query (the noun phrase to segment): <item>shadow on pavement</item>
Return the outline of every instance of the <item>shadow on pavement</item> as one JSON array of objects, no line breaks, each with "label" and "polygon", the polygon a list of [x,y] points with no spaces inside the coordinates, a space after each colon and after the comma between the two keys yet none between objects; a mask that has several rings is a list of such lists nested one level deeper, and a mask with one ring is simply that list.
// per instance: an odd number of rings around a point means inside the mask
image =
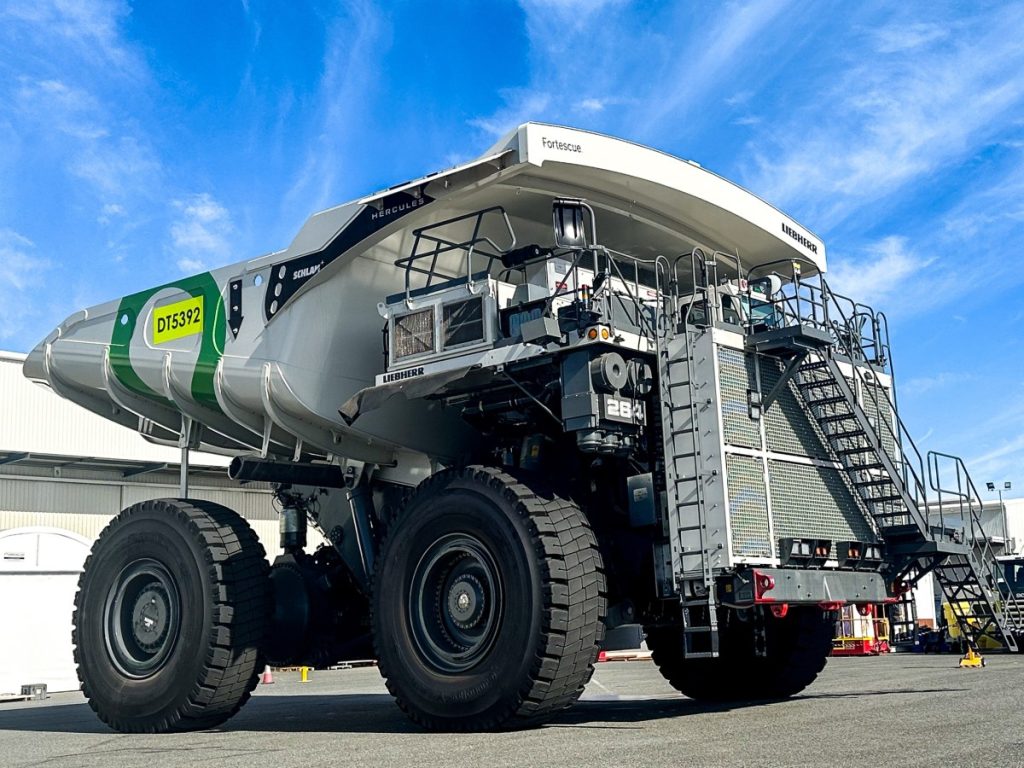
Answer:
[{"label": "shadow on pavement", "polygon": [[[267,732],[416,733],[424,732],[401,712],[389,694],[302,695],[263,695],[255,697],[246,704],[240,713],[216,730],[228,732]],[[544,727],[611,728],[656,720],[766,706],[774,702],[748,702],[729,704],[700,703],[681,696],[677,698],[604,698],[584,699],[568,710],[552,718]],[[0,710],[0,731],[111,734],[112,730],[98,720],[86,703]],[[958,688],[939,688],[850,692],[835,694],[804,694],[791,700],[886,696],[895,695],[947,693],[965,690]]]}]

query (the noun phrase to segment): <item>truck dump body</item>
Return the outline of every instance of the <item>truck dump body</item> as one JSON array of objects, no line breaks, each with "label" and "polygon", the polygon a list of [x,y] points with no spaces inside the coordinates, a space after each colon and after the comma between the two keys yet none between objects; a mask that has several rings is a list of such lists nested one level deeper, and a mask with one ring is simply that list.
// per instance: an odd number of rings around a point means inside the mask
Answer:
[{"label": "truck dump body", "polygon": [[[520,243],[550,241],[550,201],[554,193],[583,195],[602,212],[602,238],[612,247],[642,256],[687,253],[694,247],[754,254],[762,261],[799,256],[825,268],[824,246],[804,228],[740,188],[692,164],[637,145],[594,134],[528,123],[475,162],[313,215],[286,250],[177,281],[74,314],[30,353],[24,372],[99,413],[137,429],[140,414],[148,420],[144,430],[156,439],[177,440],[181,411],[206,427],[203,438],[208,448],[240,453],[254,450],[289,457],[298,451],[312,458],[330,454],[390,464],[405,450],[452,461],[473,436],[430,406],[392,404],[387,413],[367,414],[355,429],[338,416],[338,408],[381,373],[378,301],[404,286],[404,274],[393,262],[409,251],[412,230],[489,206],[504,206]],[[178,320],[187,325],[162,331],[157,323]]]},{"label": "truck dump body", "polygon": [[[313,215],[286,250],[140,292],[72,315],[27,356],[24,373],[80,404],[157,440],[233,454],[232,478],[273,482],[281,514],[281,557],[262,574],[262,547],[233,512],[184,497],[132,506],[102,534],[79,591],[80,673],[100,716],[122,730],[199,727],[231,715],[249,694],[242,682],[218,693],[219,710],[205,714],[191,692],[245,677],[264,655],[277,664],[322,664],[374,654],[401,707],[426,727],[462,730],[538,721],[575,701],[616,629],[642,625],[660,670],[673,686],[695,699],[737,701],[791,696],[813,682],[830,651],[837,611],[905,601],[906,586],[934,572],[965,633],[997,636],[1015,650],[1015,597],[999,598],[1002,573],[980,525],[978,496],[959,458],[918,452],[897,413],[886,316],[828,288],[824,244],[805,228],[752,194],[694,164],[632,143],[569,128],[527,123],[473,162]],[[184,655],[234,660],[231,669],[205,668],[168,692],[157,673]],[[125,677],[149,682],[132,689],[161,701],[159,718],[141,718],[114,695]],[[186,626],[237,614],[246,631],[215,633],[208,645]],[[207,581],[227,603],[201,598],[191,609],[179,595]],[[943,496],[955,495],[955,521],[933,516],[928,499]],[[305,552],[307,524],[317,525],[330,544]],[[893,618],[896,632],[914,632],[906,610]],[[192,562],[216,563],[210,573],[197,573]]]}]

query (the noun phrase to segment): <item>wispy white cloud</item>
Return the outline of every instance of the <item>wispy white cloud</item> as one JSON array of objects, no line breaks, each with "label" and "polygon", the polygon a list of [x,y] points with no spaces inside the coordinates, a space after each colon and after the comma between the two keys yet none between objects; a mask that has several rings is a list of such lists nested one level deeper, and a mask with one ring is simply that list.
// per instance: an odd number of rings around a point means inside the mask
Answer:
[{"label": "wispy white cloud", "polygon": [[0,340],[8,339],[21,331],[29,319],[37,313],[36,307],[40,304],[29,294],[44,284],[46,273],[52,266],[49,260],[36,254],[34,242],[10,229],[0,229],[0,286],[5,298],[0,304]]},{"label": "wispy white cloud", "polygon": [[[756,94],[753,88],[736,88],[736,82],[750,77],[750,56],[768,58],[786,28],[774,23],[796,0],[769,0],[759,3],[727,3],[711,11],[698,5],[677,3],[637,13],[635,6],[621,2],[547,2],[520,0],[529,44],[528,62],[522,83],[499,91],[503,103],[491,112],[471,119],[469,123],[491,137],[499,136],[526,120],[579,123],[663,146],[665,137],[692,133],[712,113],[708,102],[723,102],[717,92],[728,89],[733,95],[724,100],[732,107],[741,107]],[[758,62],[758,70],[770,69],[772,62]],[[699,27],[701,34],[689,34]]]},{"label": "wispy white cloud", "polygon": [[469,124],[496,138],[501,136],[521,123],[543,116],[552,102],[552,96],[546,92],[538,92],[526,89],[504,89],[500,93],[505,105],[489,116],[470,119]]},{"label": "wispy white cloud", "polygon": [[744,54],[757,40],[763,43],[767,32],[776,20],[791,4],[790,0],[768,0],[764,2],[745,4],[729,4],[719,9],[712,27],[704,34],[690,38],[688,48],[673,58],[674,68],[659,80],[664,86],[658,98],[646,99],[646,109],[638,116],[644,128],[643,133],[648,136],[655,136],[663,130],[667,121],[700,108],[714,88],[732,73],[747,65]]},{"label": "wispy white cloud", "polygon": [[1001,482],[1007,480],[1014,481],[1013,495],[1020,496],[1024,486],[1022,471],[1024,464],[1024,386],[1015,393],[1015,399],[1000,408],[998,413],[965,434],[964,445],[970,449],[981,446],[981,452],[966,454],[965,463],[976,484],[981,487],[986,481]]},{"label": "wispy white cloud", "polygon": [[[66,174],[86,183],[82,190],[93,196],[91,202],[99,212],[95,218],[103,219],[102,206],[112,204],[125,206],[129,200],[156,189],[161,165],[148,136],[140,127],[132,107],[152,81],[144,58],[122,36],[121,27],[130,10],[124,2],[97,0],[79,3],[68,0],[41,0],[37,3],[9,4],[0,9],[0,50],[14,76],[0,83],[0,104],[6,104],[20,135],[31,137],[32,151],[63,163]],[[17,50],[19,57],[5,55]]]},{"label": "wispy white cloud", "polygon": [[828,275],[829,286],[836,292],[872,306],[884,306],[891,297],[905,293],[909,279],[919,277],[930,261],[909,249],[906,238],[896,236],[890,236],[870,245],[859,257],[834,260]]},{"label": "wispy white cloud", "polygon": [[234,228],[229,211],[208,193],[199,193],[171,204],[180,214],[170,227],[171,247],[176,256],[178,268],[187,273],[205,270],[212,264],[229,262],[232,251],[231,238]]},{"label": "wispy white cloud", "polygon": [[285,194],[285,202],[305,214],[338,202],[338,179],[343,175],[346,159],[354,150],[347,140],[359,124],[361,106],[367,101],[375,86],[374,65],[385,42],[386,24],[379,10],[368,0],[355,0],[346,7],[346,12],[332,20],[327,29],[323,71],[317,90],[317,100],[320,104],[320,124],[303,163],[292,184]]},{"label": "wispy white cloud", "polygon": [[899,389],[902,396],[913,397],[940,389],[970,382],[976,378],[974,374],[960,371],[942,371],[931,375],[916,377],[899,383]]},{"label": "wispy white cloud", "polygon": [[856,49],[857,60],[839,74],[828,72],[833,85],[809,84],[816,96],[752,142],[748,148],[755,160],[745,176],[745,184],[787,210],[796,210],[825,230],[900,189],[970,155],[1005,128],[1007,118],[1024,107],[1024,81],[1018,76],[1024,67],[1024,14],[1016,7],[965,22],[960,34],[950,39],[929,24],[908,30],[900,17],[867,38],[875,50]]},{"label": "wispy white cloud", "polygon": [[951,31],[948,27],[935,23],[920,22],[916,23],[908,23],[902,22],[884,27],[875,31],[874,36],[876,43],[875,47],[878,53],[884,54],[900,52],[916,49],[935,42],[945,40],[950,37]]}]

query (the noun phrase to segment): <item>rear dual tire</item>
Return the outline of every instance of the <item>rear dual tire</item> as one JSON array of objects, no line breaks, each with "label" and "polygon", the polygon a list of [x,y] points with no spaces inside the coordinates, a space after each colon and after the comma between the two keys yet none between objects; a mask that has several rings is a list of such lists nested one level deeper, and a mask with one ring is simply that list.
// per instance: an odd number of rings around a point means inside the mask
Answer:
[{"label": "rear dual tire", "polygon": [[728,614],[728,622],[720,626],[720,656],[712,659],[684,659],[682,629],[678,627],[659,627],[648,630],[647,641],[655,663],[666,680],[684,695],[699,701],[722,702],[782,699],[795,695],[811,684],[823,669],[831,650],[834,631],[834,614],[814,607],[792,607],[784,618],[776,618],[767,611],[763,617],[765,655],[755,654],[755,618],[751,615],[745,622],[735,613]]}]

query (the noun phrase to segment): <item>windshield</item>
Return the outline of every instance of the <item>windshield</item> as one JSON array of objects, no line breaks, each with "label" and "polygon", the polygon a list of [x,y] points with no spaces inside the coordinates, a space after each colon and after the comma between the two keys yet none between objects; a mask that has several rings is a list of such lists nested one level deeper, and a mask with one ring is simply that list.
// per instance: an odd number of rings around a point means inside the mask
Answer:
[{"label": "windshield", "polygon": [[755,326],[763,326],[771,328],[781,327],[780,314],[776,309],[773,304],[744,296],[740,297],[745,315],[749,318],[749,322]]}]

